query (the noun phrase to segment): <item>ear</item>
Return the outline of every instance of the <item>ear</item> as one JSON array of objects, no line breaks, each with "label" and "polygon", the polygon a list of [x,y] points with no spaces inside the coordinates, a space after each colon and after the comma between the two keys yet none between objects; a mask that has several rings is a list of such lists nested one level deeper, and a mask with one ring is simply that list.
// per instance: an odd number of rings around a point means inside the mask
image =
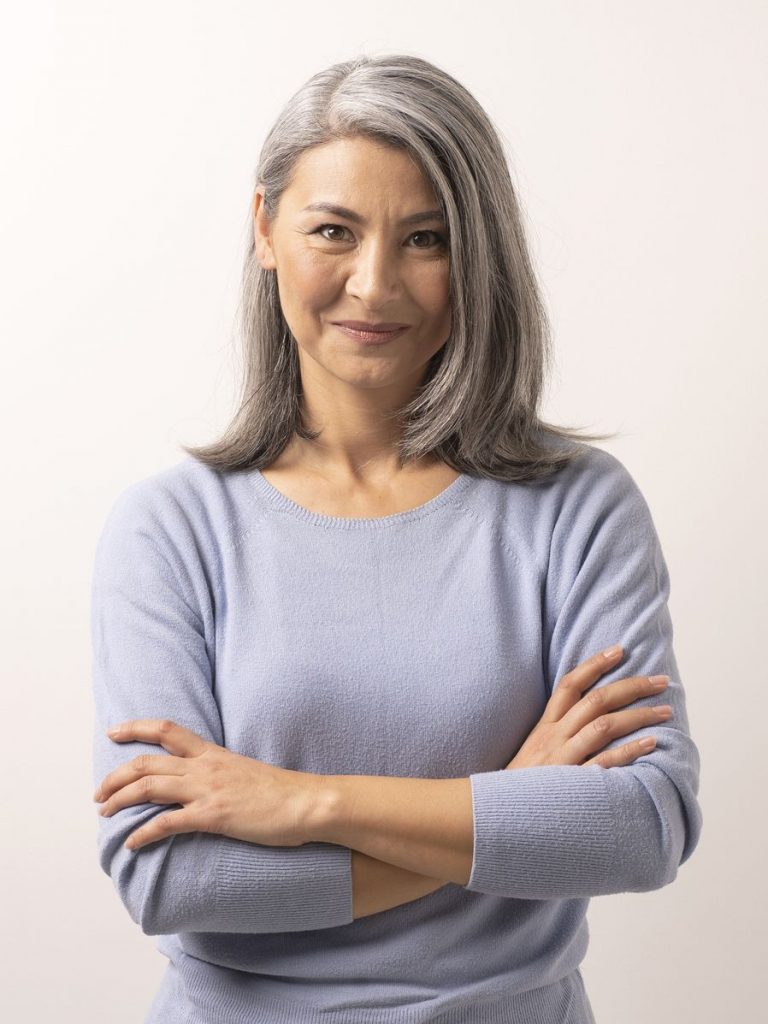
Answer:
[{"label": "ear", "polygon": [[265,269],[272,270],[277,268],[272,247],[271,236],[271,224],[264,206],[264,190],[262,186],[258,186],[254,194],[252,207],[254,238],[256,253],[260,265]]}]

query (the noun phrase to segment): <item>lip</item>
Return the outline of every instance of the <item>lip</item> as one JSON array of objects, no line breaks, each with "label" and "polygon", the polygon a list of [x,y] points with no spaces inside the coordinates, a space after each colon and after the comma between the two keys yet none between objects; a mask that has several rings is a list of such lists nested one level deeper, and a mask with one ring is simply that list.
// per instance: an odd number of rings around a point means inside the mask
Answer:
[{"label": "lip", "polygon": [[411,325],[400,322],[368,322],[353,320],[333,322],[338,326],[344,326],[352,328],[359,331],[382,331],[387,332],[406,327]]},{"label": "lip", "polygon": [[369,327],[365,331],[350,325],[350,322],[338,322],[333,325],[350,336],[361,342],[371,344],[382,344],[397,337],[406,331],[410,325],[400,325],[393,329],[382,329],[377,324],[374,330]]}]

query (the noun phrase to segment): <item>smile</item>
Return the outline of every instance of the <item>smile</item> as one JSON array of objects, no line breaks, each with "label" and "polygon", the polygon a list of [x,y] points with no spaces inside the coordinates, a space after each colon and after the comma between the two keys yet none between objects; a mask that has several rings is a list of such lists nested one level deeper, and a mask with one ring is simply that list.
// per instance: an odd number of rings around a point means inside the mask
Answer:
[{"label": "smile", "polygon": [[374,344],[381,344],[391,340],[408,330],[408,326],[388,331],[362,331],[343,325],[333,324],[340,330],[359,341]]}]

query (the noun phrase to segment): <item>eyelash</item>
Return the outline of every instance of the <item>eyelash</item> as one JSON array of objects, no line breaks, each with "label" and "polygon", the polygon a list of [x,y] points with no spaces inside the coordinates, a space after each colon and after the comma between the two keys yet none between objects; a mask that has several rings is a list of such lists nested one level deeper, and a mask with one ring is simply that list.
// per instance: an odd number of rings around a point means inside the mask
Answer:
[{"label": "eyelash", "polygon": [[[437,240],[435,247],[441,247],[447,244],[445,236],[438,232],[433,230],[422,230],[412,233],[411,237],[418,235],[433,235]],[[343,230],[348,230],[342,225],[326,223],[313,230],[308,232],[308,234],[319,234],[327,228],[333,228]],[[321,236],[327,241],[343,241],[339,239],[332,239]],[[418,246],[414,248],[427,250],[432,247]]]}]

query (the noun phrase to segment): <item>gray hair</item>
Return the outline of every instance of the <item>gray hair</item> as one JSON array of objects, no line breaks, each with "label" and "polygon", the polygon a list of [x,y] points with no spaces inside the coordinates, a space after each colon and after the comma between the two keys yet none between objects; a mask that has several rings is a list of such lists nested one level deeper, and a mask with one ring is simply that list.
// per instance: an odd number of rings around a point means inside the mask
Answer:
[{"label": "gray hair", "polygon": [[[560,469],[586,450],[583,442],[609,439],[611,434],[577,434],[577,429],[545,423],[537,414],[552,359],[550,326],[528,250],[522,214],[499,136],[488,115],[469,91],[448,73],[416,55],[361,56],[317,72],[292,96],[269,131],[261,151],[254,183],[265,189],[264,209],[272,218],[303,151],[337,139],[362,136],[404,149],[416,160],[437,195],[449,232],[452,327],[448,341],[431,357],[416,395],[396,413],[404,428],[398,442],[401,465],[432,454],[457,471],[507,481],[528,481]],[[220,471],[269,467],[295,435],[313,441],[321,431],[311,431],[302,418],[300,365],[295,341],[282,313],[275,271],[260,267],[252,231],[253,197],[249,208],[250,242],[244,265],[239,309],[244,361],[240,406],[220,441],[202,447],[182,446],[189,455]]]}]

